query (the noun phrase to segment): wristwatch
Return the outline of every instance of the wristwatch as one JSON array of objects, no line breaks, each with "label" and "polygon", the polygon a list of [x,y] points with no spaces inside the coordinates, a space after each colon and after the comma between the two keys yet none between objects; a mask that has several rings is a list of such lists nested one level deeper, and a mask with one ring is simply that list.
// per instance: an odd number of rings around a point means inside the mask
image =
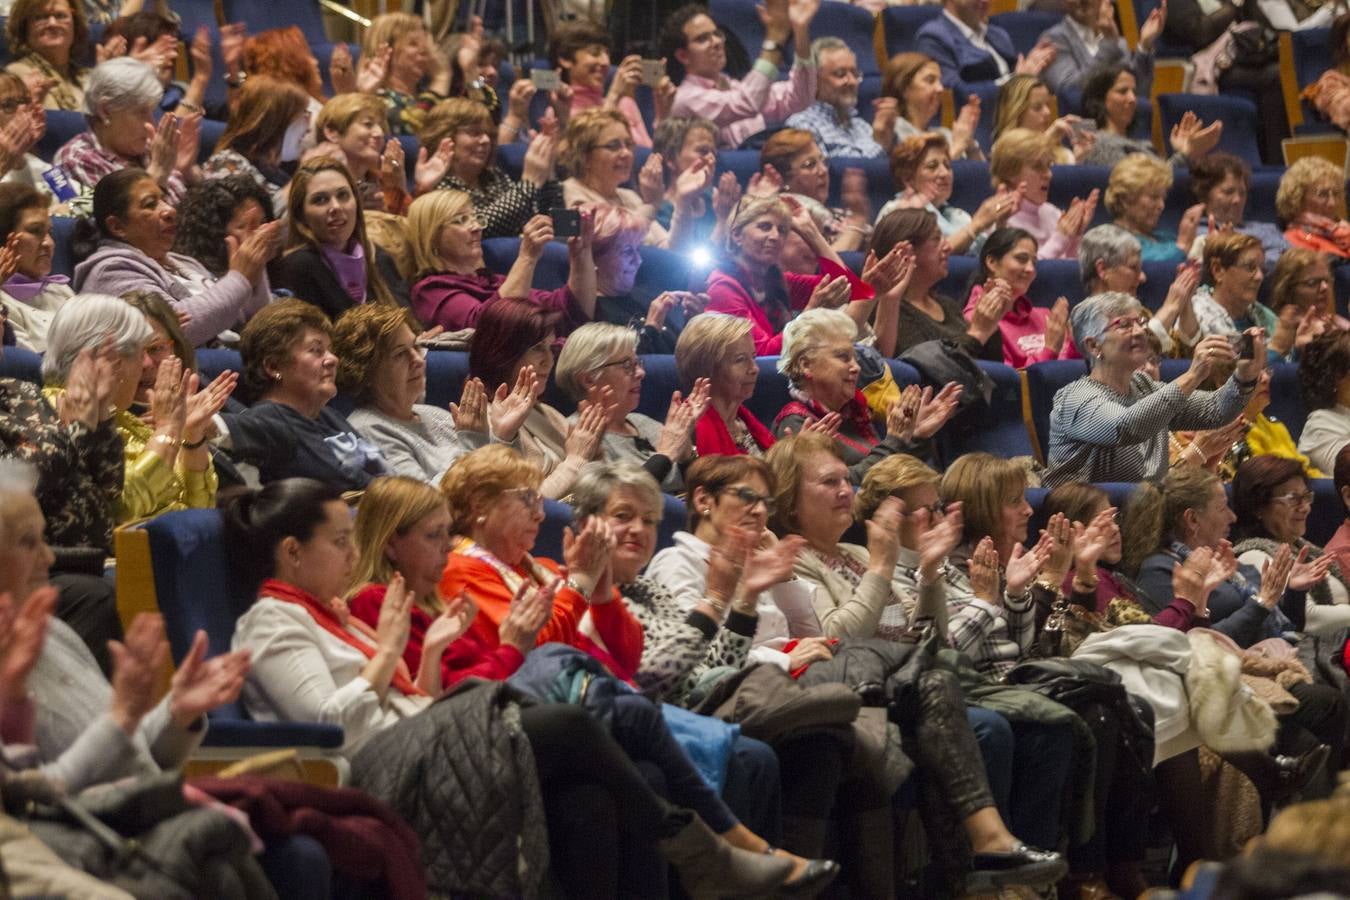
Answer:
[{"label": "wristwatch", "polygon": [[766,39],[762,42],[761,49],[764,52],[780,52],[782,48],[780,44],[770,39]]}]

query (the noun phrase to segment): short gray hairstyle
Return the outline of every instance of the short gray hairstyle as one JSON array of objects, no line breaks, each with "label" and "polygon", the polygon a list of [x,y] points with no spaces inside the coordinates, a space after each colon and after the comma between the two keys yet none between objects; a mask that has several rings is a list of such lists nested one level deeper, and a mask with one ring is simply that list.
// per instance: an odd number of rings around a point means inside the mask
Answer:
[{"label": "short gray hairstyle", "polygon": [[781,349],[776,368],[796,385],[801,373],[801,364],[807,355],[821,348],[825,343],[835,340],[855,341],[857,337],[857,326],[854,320],[841,310],[816,308],[804,312],[787,324],[783,332]]},{"label": "short gray hairstyle", "polygon": [[821,56],[826,52],[841,50],[851,50],[848,44],[840,38],[832,36],[823,36],[812,41],[810,45],[810,52],[813,66],[819,67]]},{"label": "short gray hairstyle", "polygon": [[580,379],[580,374],[594,371],[604,364],[616,352],[636,349],[638,336],[636,332],[624,326],[601,322],[592,322],[583,325],[569,334],[557,361],[555,369],[555,376],[558,386],[575,400],[582,400],[587,393]]},{"label": "short gray hairstyle", "polygon": [[145,63],[126,56],[108,60],[95,66],[89,74],[85,91],[85,114],[90,117],[100,117],[113,110],[131,108],[155,108],[160,104],[164,91],[153,68]]},{"label": "short gray hairstyle", "polygon": [[100,294],[82,294],[69,299],[53,317],[47,336],[47,349],[42,362],[42,371],[45,382],[50,385],[64,385],[71,368],[82,349],[97,350],[109,337],[116,352],[124,356],[139,354],[153,338],[154,332],[142,313],[118,297]]},{"label": "short gray hairstyle", "polygon": [[1089,229],[1082,237],[1078,254],[1081,281],[1085,289],[1090,289],[1097,278],[1096,265],[1099,260],[1109,268],[1124,264],[1131,256],[1141,256],[1142,248],[1138,239],[1127,230],[1114,224],[1102,224]]},{"label": "short gray hairstyle", "polygon": [[626,461],[593,461],[583,466],[572,488],[571,501],[575,518],[578,522],[589,516],[603,514],[610,498],[616,490],[627,489],[643,497],[648,503],[655,515],[659,518],[664,510],[664,496],[658,482],[641,465]]},{"label": "short gray hairstyle", "polygon": [[1099,343],[1109,323],[1116,317],[1137,312],[1148,314],[1139,300],[1132,295],[1121,292],[1103,292],[1088,297],[1073,308],[1070,315],[1074,343],[1087,358],[1091,367],[1092,361],[1091,355],[1087,353],[1085,341],[1091,338]]}]

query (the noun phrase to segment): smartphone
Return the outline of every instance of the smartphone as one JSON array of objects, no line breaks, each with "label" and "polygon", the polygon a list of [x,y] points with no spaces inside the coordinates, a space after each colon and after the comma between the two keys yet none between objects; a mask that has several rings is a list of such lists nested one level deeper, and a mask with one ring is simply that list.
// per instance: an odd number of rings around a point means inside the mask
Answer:
[{"label": "smartphone", "polygon": [[536,68],[530,70],[530,77],[532,82],[537,89],[541,91],[553,91],[558,89],[561,83],[560,75],[555,71],[548,69]]},{"label": "smartphone", "polygon": [[665,65],[661,59],[642,59],[640,63],[642,72],[641,84],[654,88],[666,74]]},{"label": "smartphone", "polygon": [[556,239],[579,236],[581,231],[581,222],[580,211],[576,209],[556,208],[549,211],[555,240]]},{"label": "smartphone", "polygon": [[1234,352],[1239,360],[1249,360],[1254,358],[1254,345],[1253,336],[1249,333],[1244,333],[1237,335],[1230,336],[1230,343]]}]

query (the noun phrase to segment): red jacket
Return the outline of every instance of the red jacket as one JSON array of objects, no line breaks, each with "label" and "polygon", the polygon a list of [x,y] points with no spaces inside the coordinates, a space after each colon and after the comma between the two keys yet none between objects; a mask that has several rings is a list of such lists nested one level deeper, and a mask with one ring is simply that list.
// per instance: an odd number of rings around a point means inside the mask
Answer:
[{"label": "red jacket", "polygon": [[871,300],[875,295],[874,290],[846,267],[840,266],[827,258],[818,258],[819,274],[807,275],[789,272],[783,274],[788,294],[789,308],[785,310],[776,304],[768,310],[754,299],[745,286],[739,272],[729,273],[718,268],[708,276],[707,290],[710,300],[706,311],[723,313],[750,319],[757,356],[776,355],[781,351],[783,329],[794,313],[804,308],[816,286],[827,276],[845,276],[852,286],[850,301]]}]

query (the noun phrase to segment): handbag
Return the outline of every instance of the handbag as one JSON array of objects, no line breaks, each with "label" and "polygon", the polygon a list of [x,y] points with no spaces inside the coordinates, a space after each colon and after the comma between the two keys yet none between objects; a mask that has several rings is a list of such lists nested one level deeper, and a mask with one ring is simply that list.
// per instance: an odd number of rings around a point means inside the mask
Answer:
[{"label": "handbag", "polygon": [[910,348],[898,358],[917,369],[923,384],[939,390],[950,382],[958,382],[962,388],[957,410],[944,429],[962,431],[980,427],[986,424],[986,415],[991,408],[994,386],[992,380],[956,342],[943,339],[922,342]]}]

